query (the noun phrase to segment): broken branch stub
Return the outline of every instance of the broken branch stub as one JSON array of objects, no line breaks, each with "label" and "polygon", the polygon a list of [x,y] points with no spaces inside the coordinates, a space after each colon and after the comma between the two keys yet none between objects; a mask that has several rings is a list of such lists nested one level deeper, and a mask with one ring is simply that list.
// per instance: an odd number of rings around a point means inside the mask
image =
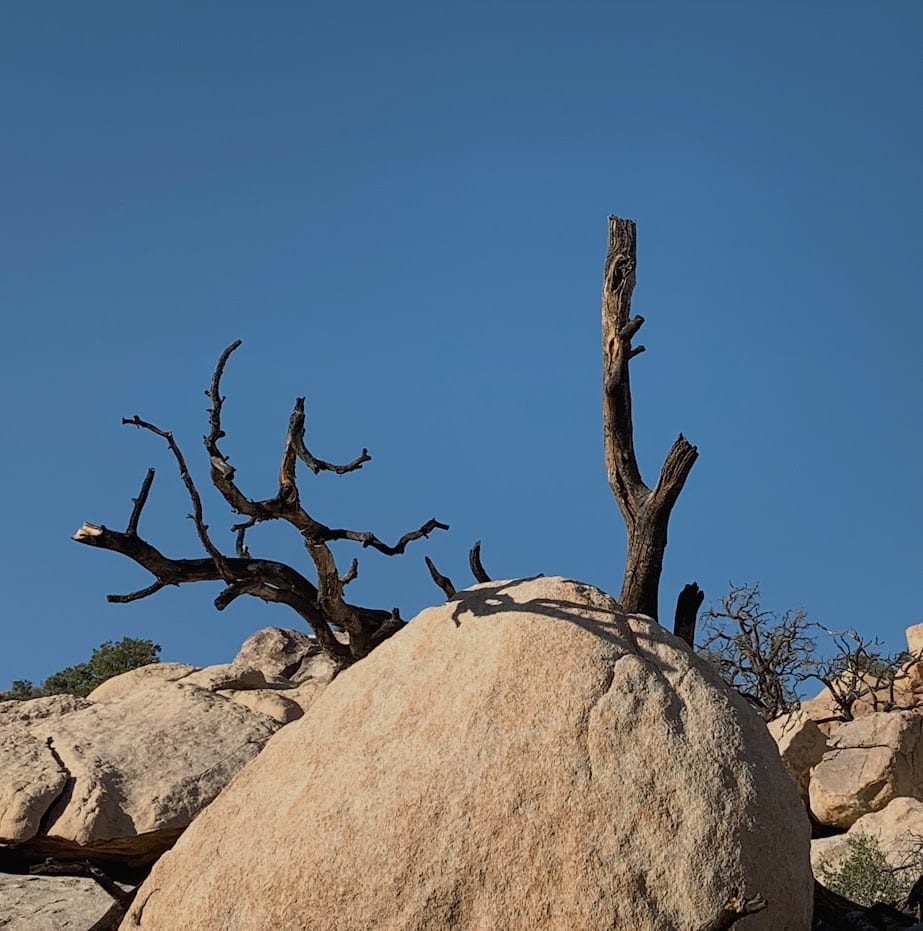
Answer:
[{"label": "broken branch stub", "polygon": [[645,321],[641,316],[631,316],[631,299],[636,280],[636,223],[610,215],[608,244],[602,291],[603,397],[603,428],[606,466],[609,483],[627,528],[628,542],[625,572],[619,601],[626,611],[658,617],[658,592],[670,514],[699,453],[681,434],[667,455],[657,485],[652,489],[643,481],[635,454],[629,369],[629,362],[644,349],[630,344]]}]

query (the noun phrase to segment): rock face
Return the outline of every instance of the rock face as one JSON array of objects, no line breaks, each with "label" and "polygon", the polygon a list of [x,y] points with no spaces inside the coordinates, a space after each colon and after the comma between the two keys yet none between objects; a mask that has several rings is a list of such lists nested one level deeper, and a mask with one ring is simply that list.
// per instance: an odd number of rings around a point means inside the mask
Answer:
[{"label": "rock face", "polygon": [[771,907],[745,920],[749,931],[805,931],[810,927],[812,894],[807,817],[762,721],[677,639],[645,617],[625,617],[611,599],[589,586],[557,578],[480,585],[423,614],[367,658],[335,679],[300,720],[284,728],[157,863],[121,927],[125,930],[179,928],[194,914],[197,931],[248,931],[259,928],[313,931],[528,929],[532,931],[694,929],[713,919],[733,892],[765,896]]},{"label": "rock face", "polygon": [[67,694],[49,696],[23,701],[14,700],[0,702],[0,727],[12,724],[27,726],[42,719],[58,717],[91,706],[91,701]]},{"label": "rock face", "polygon": [[0,927],[5,931],[88,931],[110,925],[106,918],[117,918],[119,910],[115,902],[94,880],[75,877],[59,877],[55,878],[40,876],[0,874]]},{"label": "rock face", "polygon": [[242,666],[232,663],[209,666],[191,673],[182,679],[182,683],[213,691],[226,690],[274,689],[293,689],[293,682],[281,676],[266,675],[261,668]]},{"label": "rock face", "polygon": [[45,742],[36,738],[25,729],[17,726],[0,727],[0,772],[3,776],[0,786],[0,842],[32,838],[38,833],[42,816],[64,789],[68,774]]},{"label": "rock face", "polygon": [[88,699],[95,702],[109,700],[123,696],[138,688],[153,682],[176,681],[198,670],[196,666],[180,663],[155,663],[136,668],[115,676],[103,682],[89,694]]},{"label": "rock face", "polygon": [[768,723],[770,733],[777,744],[781,758],[797,787],[803,802],[808,803],[808,787],[812,768],[820,762],[827,748],[827,739],[816,723],[801,710],[796,710]]},{"label": "rock face", "polygon": [[27,730],[16,725],[0,728],[0,832],[0,841],[40,856],[115,858],[134,864],[149,862],[169,847],[194,816],[215,797],[237,771],[252,759],[280,725],[274,720],[200,688],[155,680],[113,700],[96,703],[62,716],[35,721]]},{"label": "rock face", "polygon": [[833,827],[848,828],[861,816],[880,810],[896,797],[923,795],[923,757],[920,753],[923,730],[923,715],[914,711],[874,713],[839,726],[829,736],[829,748],[811,775],[809,790],[811,811],[820,823]]}]

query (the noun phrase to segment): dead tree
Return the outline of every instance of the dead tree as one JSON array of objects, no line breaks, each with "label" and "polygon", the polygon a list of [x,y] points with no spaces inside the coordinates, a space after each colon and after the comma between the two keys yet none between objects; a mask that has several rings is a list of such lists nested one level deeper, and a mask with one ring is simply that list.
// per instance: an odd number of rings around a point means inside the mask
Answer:
[{"label": "dead tree", "polygon": [[[200,496],[174,435],[135,415],[122,421],[164,438],[175,460],[192,504],[191,518],[207,555],[199,558],[170,559],[138,535],[138,525],[156,473],[149,469],[134,504],[125,532],[85,523],[72,538],[78,542],[123,554],[148,570],[156,579],[149,587],[127,594],[106,596],[109,602],[127,603],[151,596],[166,586],[205,581],[222,582],[225,586],[214,601],[220,612],[244,594],[289,606],[311,627],[321,648],[342,667],[360,659],[405,624],[398,611],[362,607],[345,601],[345,587],[358,576],[358,561],[353,559],[348,571],[340,575],[329,543],[346,539],[389,556],[402,555],[408,545],[437,529],[448,530],[448,525],[433,518],[390,545],[371,532],[329,527],[313,518],[303,506],[296,482],[296,465],[299,460],[315,474],[325,470],[341,475],[358,470],[372,458],[365,449],[351,462],[340,466],[314,457],[305,444],[305,398],[296,399],[283,450],[276,496],[261,501],[247,497],[235,482],[236,471],[218,444],[223,438],[221,380],[230,355],[241,345],[240,339],[225,349],[218,360],[207,394],[211,402],[208,433],[203,439],[209,456],[211,480],[233,511],[246,519],[231,528],[236,535],[236,553],[233,557],[220,551],[209,535]],[[285,520],[299,532],[317,573],[316,585],[288,564],[251,556],[245,534],[257,524],[273,520]],[[349,639],[334,635],[344,630]]]},{"label": "dead tree", "polygon": [[603,409],[605,456],[609,483],[627,527],[628,541],[625,573],[619,601],[626,611],[658,617],[658,592],[670,514],[697,457],[697,450],[681,434],[668,453],[656,485],[652,490],[642,479],[634,448],[629,362],[646,348],[631,345],[645,318],[631,315],[631,299],[636,279],[636,223],[610,215],[608,244],[602,292],[602,326],[604,393]]}]

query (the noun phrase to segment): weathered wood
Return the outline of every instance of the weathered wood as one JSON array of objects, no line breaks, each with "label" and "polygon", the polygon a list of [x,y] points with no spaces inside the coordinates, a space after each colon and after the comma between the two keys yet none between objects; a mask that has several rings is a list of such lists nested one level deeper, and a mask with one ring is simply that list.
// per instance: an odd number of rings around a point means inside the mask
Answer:
[{"label": "weathered wood", "polygon": [[642,479],[634,448],[629,362],[645,348],[630,345],[645,320],[639,316],[631,317],[631,299],[636,279],[636,223],[610,215],[609,236],[602,291],[603,394],[603,426],[606,464],[609,483],[629,532],[625,573],[619,601],[627,611],[658,617],[658,593],[670,513],[699,453],[681,434],[667,455],[655,488],[651,489]]},{"label": "weathered wood", "polygon": [[704,600],[704,594],[696,582],[686,584],[678,595],[674,621],[674,634],[686,642],[690,647],[694,649],[697,614]]}]

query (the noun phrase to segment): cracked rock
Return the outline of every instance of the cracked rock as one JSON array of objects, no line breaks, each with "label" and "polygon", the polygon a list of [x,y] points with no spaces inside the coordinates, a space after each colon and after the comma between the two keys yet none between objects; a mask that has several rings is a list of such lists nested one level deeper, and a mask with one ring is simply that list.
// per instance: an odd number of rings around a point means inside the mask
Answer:
[{"label": "cracked rock", "polygon": [[811,773],[809,791],[811,811],[820,823],[831,827],[848,828],[862,816],[881,810],[893,799],[900,797],[923,798],[923,757],[920,744],[923,733],[923,715],[914,711],[873,713],[841,725],[830,735],[828,750]]},{"label": "cracked rock", "polygon": [[236,773],[257,754],[280,725],[276,720],[201,689],[172,682],[151,681],[120,697],[96,703],[61,717],[40,719],[28,728],[4,727],[0,751],[0,843],[16,844],[24,855],[120,860],[131,865],[142,865],[169,848],[193,817],[211,802]]}]

